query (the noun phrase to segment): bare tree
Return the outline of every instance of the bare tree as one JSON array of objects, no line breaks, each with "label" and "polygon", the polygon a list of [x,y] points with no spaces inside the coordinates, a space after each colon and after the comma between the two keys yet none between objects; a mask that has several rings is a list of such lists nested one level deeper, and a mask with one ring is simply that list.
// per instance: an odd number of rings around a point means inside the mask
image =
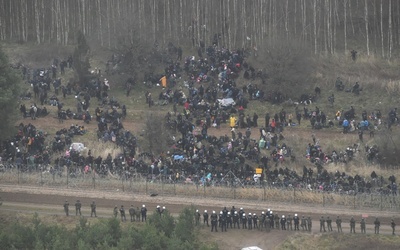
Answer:
[{"label": "bare tree", "polygon": [[370,54],[369,39],[369,31],[368,24],[369,26],[368,15],[368,0],[365,0],[364,2],[365,6],[364,11],[365,9],[364,14],[365,27],[366,33],[366,40],[367,56],[371,55]]}]

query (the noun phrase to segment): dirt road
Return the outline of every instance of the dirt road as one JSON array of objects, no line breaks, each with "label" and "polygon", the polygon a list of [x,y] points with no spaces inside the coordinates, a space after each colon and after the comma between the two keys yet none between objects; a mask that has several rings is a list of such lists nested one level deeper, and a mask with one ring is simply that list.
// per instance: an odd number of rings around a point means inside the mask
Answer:
[{"label": "dirt road", "polygon": [[[14,211],[22,213],[29,213],[38,212],[39,214],[64,216],[63,210],[62,206],[65,200],[69,200],[71,213],[75,213],[73,205],[78,198],[83,204],[82,213],[88,217],[90,214],[90,203],[96,200],[98,217],[108,217],[112,216],[113,207],[123,205],[126,207],[132,206],[141,207],[144,203],[150,212],[154,210],[157,205],[165,206],[175,216],[185,206],[193,205],[202,212],[206,209],[210,212],[214,210],[218,213],[225,205],[229,210],[233,205],[238,209],[242,206],[247,214],[249,212],[259,214],[269,208],[277,215],[298,213],[299,216],[310,216],[313,220],[313,234],[319,234],[319,220],[320,216],[331,216],[334,222],[337,215],[340,215],[343,221],[343,232],[349,233],[349,220],[353,215],[357,222],[356,231],[360,232],[359,225],[362,216],[368,216],[367,221],[367,232],[373,233],[373,227],[372,223],[376,216],[379,216],[381,223],[381,233],[386,234],[391,234],[390,221],[391,218],[398,218],[398,213],[367,210],[360,211],[343,208],[329,208],[311,205],[306,206],[298,205],[251,201],[245,201],[203,198],[171,197],[159,196],[151,197],[147,195],[140,195],[123,192],[87,191],[72,189],[59,189],[40,187],[5,185],[0,185],[0,196],[3,200],[3,204],[0,209],[4,211]],[[208,241],[214,241],[219,243],[223,249],[233,249],[239,246],[257,245],[262,248],[267,249],[274,248],[288,236],[295,233],[292,231],[284,231],[273,230],[269,233],[263,232],[256,230],[231,229],[226,233],[210,234],[207,227],[203,227],[200,232],[204,234]],[[224,234],[229,235],[229,240],[225,240]],[[269,237],[262,237],[265,233]],[[335,222],[332,227],[335,229]]]}]

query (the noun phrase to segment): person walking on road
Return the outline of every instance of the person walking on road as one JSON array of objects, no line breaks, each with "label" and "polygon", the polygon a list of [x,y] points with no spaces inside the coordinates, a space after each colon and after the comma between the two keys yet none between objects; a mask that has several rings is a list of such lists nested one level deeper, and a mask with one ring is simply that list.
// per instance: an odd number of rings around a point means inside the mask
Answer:
[{"label": "person walking on road", "polygon": [[91,218],[94,214],[95,217],[97,217],[96,210],[96,205],[94,200],[91,205]]}]

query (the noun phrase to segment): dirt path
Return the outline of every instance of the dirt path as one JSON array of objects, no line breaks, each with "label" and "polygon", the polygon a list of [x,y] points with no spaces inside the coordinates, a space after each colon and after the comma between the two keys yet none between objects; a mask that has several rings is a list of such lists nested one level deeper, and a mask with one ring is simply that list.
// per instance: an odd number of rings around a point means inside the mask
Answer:
[{"label": "dirt path", "polygon": [[0,185],[0,196],[3,201],[3,207],[10,203],[17,204],[28,204],[21,207],[33,206],[33,208],[49,207],[55,213],[62,213],[62,205],[66,199],[72,204],[78,199],[83,203],[84,210],[89,208],[89,204],[94,200],[103,215],[111,214],[113,207],[123,205],[126,207],[133,205],[140,208],[142,204],[145,204],[150,212],[158,205],[165,206],[173,214],[179,213],[183,206],[188,206],[192,205],[199,209],[201,212],[206,209],[211,212],[213,210],[219,212],[226,206],[229,210],[233,205],[238,209],[243,206],[244,211],[259,214],[269,208],[278,214],[292,214],[297,213],[301,216],[310,216],[315,220],[313,224],[315,229],[319,223],[318,219],[322,216],[330,216],[333,220],[338,214],[342,217],[344,229],[346,228],[349,220],[353,215],[356,220],[360,220],[362,216],[368,216],[367,223],[371,224],[375,217],[379,217],[384,230],[389,229],[390,219],[394,218],[398,219],[398,212],[366,210],[354,210],[343,207],[324,207],[313,205],[290,204],[255,201],[231,200],[232,199],[191,198],[175,196],[155,196],[132,194],[124,192],[86,191],[71,189],[58,189],[41,187]]}]

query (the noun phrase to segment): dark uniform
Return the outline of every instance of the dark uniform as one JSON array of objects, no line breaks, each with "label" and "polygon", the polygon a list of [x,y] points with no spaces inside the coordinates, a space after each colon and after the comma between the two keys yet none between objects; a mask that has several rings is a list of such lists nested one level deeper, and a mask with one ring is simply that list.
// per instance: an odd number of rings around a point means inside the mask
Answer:
[{"label": "dark uniform", "polygon": [[209,216],[206,209],[205,211],[204,209],[203,218],[203,224],[207,224],[207,227],[209,227]]},{"label": "dark uniform", "polygon": [[294,230],[299,230],[299,224],[300,220],[298,216],[297,215],[296,213],[293,219],[295,228]]},{"label": "dark uniform", "polygon": [[141,222],[146,221],[147,217],[147,209],[144,204],[143,206],[142,204],[141,212],[142,220],[143,221]]},{"label": "dark uniform", "polygon": [[332,218],[331,220],[329,216],[328,216],[326,221],[327,223],[328,232],[329,231],[333,231],[332,228]]},{"label": "dark uniform", "polygon": [[323,216],[320,218],[320,231],[321,233],[323,229],[324,232],[326,232],[325,225],[325,220]]},{"label": "dark uniform", "polygon": [[227,229],[226,223],[227,223],[225,214],[223,213],[225,212],[221,212],[220,215],[219,221],[221,230],[223,232],[225,231],[226,233]]},{"label": "dark uniform", "polygon": [[230,228],[232,228],[232,217],[231,212],[228,212],[226,218],[226,226]]},{"label": "dark uniform", "polygon": [[300,225],[303,231],[307,231],[307,222],[305,217],[303,215],[301,219],[301,224]]},{"label": "dark uniform", "polygon": [[135,216],[136,212],[133,205],[132,204],[129,210],[130,220],[131,222],[135,221]]},{"label": "dark uniform", "polygon": [[241,221],[243,220],[243,216],[245,213],[243,209],[244,208],[240,208],[239,212],[239,216],[240,222],[244,223]]},{"label": "dark uniform", "polygon": [[122,222],[126,221],[126,219],[125,210],[123,205],[121,205],[120,211],[121,221],[124,221]]},{"label": "dark uniform", "polygon": [[360,223],[361,233],[365,234],[366,232],[366,223],[364,218],[363,217]]},{"label": "dark uniform", "polygon": [[264,211],[262,211],[260,218],[260,227],[262,228],[266,228],[266,215]]},{"label": "dark uniform", "polygon": [[248,229],[251,230],[252,228],[252,223],[253,223],[252,219],[252,215],[250,212],[247,217]]},{"label": "dark uniform", "polygon": [[336,223],[338,232],[342,232],[342,228],[341,225],[342,221],[340,217],[338,216],[337,215]]},{"label": "dark uniform", "polygon": [[290,213],[287,217],[287,230],[293,230],[292,223],[292,219],[290,215]]},{"label": "dark uniform", "polygon": [[375,230],[375,234],[379,234],[379,232],[380,222],[378,218],[376,218],[375,222],[374,220]]},{"label": "dark uniform", "polygon": [[239,230],[240,228],[239,220],[240,221],[239,215],[237,211],[235,211],[233,215],[233,227],[236,228],[236,225]]},{"label": "dark uniform", "polygon": [[195,224],[198,225],[199,225],[201,214],[200,216],[199,210],[196,210],[195,215]]},{"label": "dark uniform", "polygon": [[308,223],[308,231],[310,231],[311,233],[312,229],[312,221],[311,217],[308,217],[307,221]]},{"label": "dark uniform", "polygon": [[393,219],[391,221],[392,235],[395,235],[395,229],[396,225]]},{"label": "dark uniform", "polygon": [[242,219],[242,229],[247,229],[247,218],[245,214],[243,214]]},{"label": "dark uniform", "polygon": [[69,204],[67,200],[66,200],[63,206],[64,208],[64,210],[66,214],[66,216],[69,216]]},{"label": "dark uniform", "polygon": [[275,228],[279,230],[280,228],[280,218],[278,214],[276,214],[275,217],[275,221],[274,225],[275,223]]},{"label": "dark uniform", "polygon": [[286,221],[287,221],[284,215],[282,215],[282,217],[280,221],[281,225],[281,228],[282,230],[286,230]]},{"label": "dark uniform", "polygon": [[116,218],[118,215],[118,208],[119,207],[115,206],[113,212],[114,217]]},{"label": "dark uniform", "polygon": [[96,210],[96,205],[94,201],[93,201],[91,205],[91,218],[94,214],[95,217],[97,217]]},{"label": "dark uniform", "polygon": [[259,229],[258,222],[258,217],[255,212],[253,215],[253,226],[255,230],[255,228]]},{"label": "dark uniform", "polygon": [[350,233],[355,233],[355,225],[356,223],[353,217],[352,217],[350,221]]},{"label": "dark uniform", "polygon": [[270,211],[269,214],[269,225],[270,229],[273,229],[274,227],[274,216],[272,211]]},{"label": "dark uniform", "polygon": [[78,212],[80,216],[81,214],[81,204],[80,200],[76,200],[78,201],[75,203],[76,213],[76,217],[78,214]]},{"label": "dark uniform", "polygon": [[215,228],[215,232],[218,232],[217,227],[217,221],[218,223],[217,219],[218,221],[217,214],[215,212],[214,210],[211,216],[211,232],[213,232]]}]

